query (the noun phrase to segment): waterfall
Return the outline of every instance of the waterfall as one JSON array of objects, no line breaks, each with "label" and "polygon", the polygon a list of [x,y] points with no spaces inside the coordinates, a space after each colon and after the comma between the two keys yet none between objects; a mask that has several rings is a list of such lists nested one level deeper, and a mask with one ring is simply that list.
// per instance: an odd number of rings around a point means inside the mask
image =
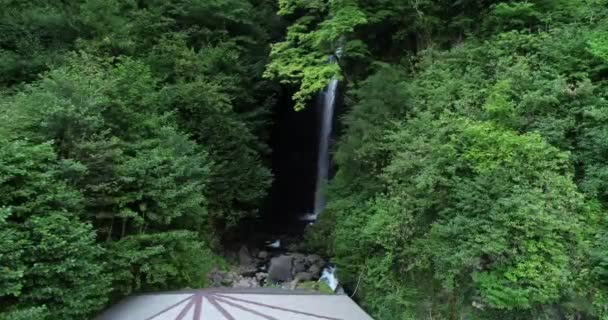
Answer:
[{"label": "waterfall", "polygon": [[[321,108],[319,143],[317,165],[317,170],[316,185],[314,203],[314,210],[312,214],[307,215],[305,219],[313,221],[317,219],[320,213],[324,210],[326,203],[324,188],[327,183],[329,178],[330,156],[329,152],[336,101],[338,86],[338,79],[334,77],[330,81],[321,95],[318,107]],[[337,267],[333,266],[328,266],[322,271],[322,275],[319,281],[325,283],[335,292],[339,285],[337,274]],[[336,52],[336,56],[340,56],[343,48],[339,48]],[[332,56],[329,63],[335,63],[335,60]]]},{"label": "waterfall", "polygon": [[338,269],[334,266],[327,266],[329,267],[324,268],[322,272],[322,274],[318,282],[320,282],[324,283],[335,292],[339,285],[339,282],[336,274]]},{"label": "waterfall", "polygon": [[332,129],[338,84],[338,80],[334,78],[330,82],[323,93],[323,98],[321,101],[321,124],[319,142],[319,147],[317,165],[317,175],[314,208],[314,218],[316,219],[325,207],[326,202],[323,189],[327,182],[329,177],[330,156],[329,151]]},{"label": "waterfall", "polygon": [[[317,169],[317,173],[314,200],[314,208],[312,213],[304,215],[301,219],[307,221],[315,221],[324,209],[326,204],[324,189],[329,177],[330,157],[329,153],[333,122],[338,86],[338,78],[334,77],[320,94],[317,107],[320,109],[320,126],[318,150]],[[338,48],[335,55],[330,57],[329,63],[336,63],[335,56],[339,57],[342,53],[342,48]]]}]

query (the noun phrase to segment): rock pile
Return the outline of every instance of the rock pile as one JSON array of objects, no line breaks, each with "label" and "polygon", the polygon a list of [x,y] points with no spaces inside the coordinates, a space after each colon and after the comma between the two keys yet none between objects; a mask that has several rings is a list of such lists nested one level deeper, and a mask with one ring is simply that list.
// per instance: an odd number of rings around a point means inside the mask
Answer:
[{"label": "rock pile", "polygon": [[239,266],[231,271],[226,271],[214,270],[208,276],[210,285],[218,287],[254,288],[271,284],[278,285],[289,284],[292,288],[296,286],[298,282],[315,281],[319,279],[322,271],[326,264],[326,261],[318,255],[312,254],[307,255],[300,253],[280,253],[261,250],[250,249],[244,246],[240,248],[237,254]]}]

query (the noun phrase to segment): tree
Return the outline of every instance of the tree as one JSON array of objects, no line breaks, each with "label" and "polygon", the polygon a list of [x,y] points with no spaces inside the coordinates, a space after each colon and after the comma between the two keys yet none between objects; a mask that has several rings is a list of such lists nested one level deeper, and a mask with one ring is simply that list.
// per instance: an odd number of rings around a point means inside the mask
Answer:
[{"label": "tree", "polygon": [[10,86],[18,84],[24,81],[33,81],[38,73],[47,69],[50,64],[59,63],[63,60],[63,56],[72,48],[79,32],[79,25],[73,20],[79,10],[75,2],[70,3],[38,1],[25,1],[3,0],[0,4],[3,8],[0,18],[3,22],[0,28],[0,86]]},{"label": "tree", "polygon": [[[536,306],[557,301],[571,278],[570,251],[575,250],[582,199],[568,173],[568,156],[549,146],[537,135],[519,135],[492,125],[454,118],[432,120],[426,116],[405,123],[395,132],[389,145],[394,154],[382,177],[389,190],[378,195],[361,209],[344,211],[339,214],[335,243],[338,262],[353,262],[353,257],[366,258],[357,262],[374,271],[375,275],[364,281],[371,308],[383,308],[384,290],[372,285],[377,280],[415,277],[428,272],[434,280],[420,281],[420,292],[432,291],[427,299],[438,300],[421,313],[439,313],[451,319],[456,314],[483,313],[483,309],[504,310],[531,310]],[[481,306],[482,310],[469,309],[473,300]],[[358,234],[357,245],[352,247],[353,230]]]},{"label": "tree", "polygon": [[[271,60],[266,69],[265,76],[272,79],[277,79],[286,84],[295,85],[299,87],[293,97],[296,109],[302,109],[310,99],[324,88],[332,77],[341,77],[340,60],[349,55],[356,56],[365,50],[359,41],[348,39],[356,27],[366,23],[366,18],[357,5],[356,1],[347,0],[333,1],[313,1],[285,0],[279,2],[279,13],[286,16],[295,15],[294,22],[288,29],[285,41],[273,44],[270,56]],[[330,57],[335,58],[337,63],[330,63]],[[303,10],[304,14],[297,14]]]},{"label": "tree", "polygon": [[0,263],[3,269],[0,303],[9,313],[15,305],[19,309],[34,307],[39,309],[15,311],[19,314],[25,314],[42,319],[42,315],[48,313],[49,318],[78,319],[97,311],[106,304],[110,281],[99,258],[105,251],[95,243],[95,232],[90,224],[80,221],[81,196],[60,178],[61,172],[50,144],[35,145],[27,142],[2,139],[0,143],[0,188],[2,192],[0,199],[0,232],[4,245],[0,252]]},{"label": "tree", "polygon": [[185,288],[204,288],[207,284],[207,275],[212,269],[224,267],[225,262],[211,251],[208,245],[202,241],[196,233],[184,231],[170,231],[159,233],[150,233],[128,236],[110,245],[107,252],[110,263],[109,269],[113,277],[113,291],[115,296],[119,297],[142,291],[174,290]]}]

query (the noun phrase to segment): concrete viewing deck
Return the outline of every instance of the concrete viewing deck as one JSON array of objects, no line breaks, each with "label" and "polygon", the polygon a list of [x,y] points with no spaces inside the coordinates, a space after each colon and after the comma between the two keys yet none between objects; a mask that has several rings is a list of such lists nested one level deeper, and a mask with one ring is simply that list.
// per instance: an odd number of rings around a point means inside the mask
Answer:
[{"label": "concrete viewing deck", "polygon": [[99,316],[95,320],[268,320],[374,320],[346,295],[325,294],[298,290],[287,290],[271,288],[243,289],[213,288],[215,289],[190,290],[144,294],[128,298]]}]

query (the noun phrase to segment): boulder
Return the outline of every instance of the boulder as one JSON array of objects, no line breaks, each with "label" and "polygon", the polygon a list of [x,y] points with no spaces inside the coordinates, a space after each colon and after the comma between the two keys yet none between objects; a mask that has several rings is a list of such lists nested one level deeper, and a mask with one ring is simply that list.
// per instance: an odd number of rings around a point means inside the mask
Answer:
[{"label": "boulder", "polygon": [[244,277],[251,277],[255,276],[256,272],[258,271],[257,267],[254,265],[250,265],[248,266],[240,266],[237,270],[238,274]]},{"label": "boulder", "polygon": [[268,275],[269,279],[274,282],[286,282],[293,280],[292,268],[293,256],[282,255],[271,259]]},{"label": "boulder", "polygon": [[299,253],[290,253],[291,256],[294,257],[295,260],[301,260],[305,261],[307,260],[307,256],[303,254]]},{"label": "boulder", "polygon": [[225,286],[231,286],[241,278],[236,272],[227,272],[222,282],[222,285]]},{"label": "boulder", "polygon": [[313,265],[308,269],[308,273],[310,273],[314,279],[319,279],[321,275],[322,269],[323,268],[317,265]]},{"label": "boulder", "polygon": [[294,267],[293,273],[298,273],[306,271],[307,267],[307,261],[305,256],[301,254],[294,254],[293,257],[293,269]]},{"label": "boulder", "polygon": [[239,250],[237,256],[238,254],[238,260],[240,265],[250,265],[253,263],[253,259],[249,250],[246,246],[242,246]]},{"label": "boulder", "polygon": [[265,260],[269,258],[269,253],[267,251],[263,250],[258,253],[257,257],[262,260]]},{"label": "boulder", "polygon": [[300,272],[295,275],[295,279],[300,282],[310,281],[313,280],[313,276],[311,273],[307,272]]},{"label": "boulder", "polygon": [[225,277],[226,277],[226,272],[220,271],[216,269],[214,269],[207,275],[209,282],[209,284],[213,287],[220,287],[223,285]]},{"label": "boulder", "polygon": [[254,278],[246,277],[242,277],[244,278],[241,278],[232,285],[233,288],[256,288],[260,286],[258,281]]},{"label": "boulder", "polygon": [[311,254],[306,257],[307,264],[310,265],[316,265],[322,268],[325,264],[325,261],[320,256],[315,254]]},{"label": "boulder", "polygon": [[255,274],[255,278],[261,283],[268,278],[268,274],[267,273],[259,272]]},{"label": "boulder", "polygon": [[212,287],[233,286],[231,285],[241,277],[235,272],[229,272],[221,271],[214,269],[207,276],[210,284]]}]

